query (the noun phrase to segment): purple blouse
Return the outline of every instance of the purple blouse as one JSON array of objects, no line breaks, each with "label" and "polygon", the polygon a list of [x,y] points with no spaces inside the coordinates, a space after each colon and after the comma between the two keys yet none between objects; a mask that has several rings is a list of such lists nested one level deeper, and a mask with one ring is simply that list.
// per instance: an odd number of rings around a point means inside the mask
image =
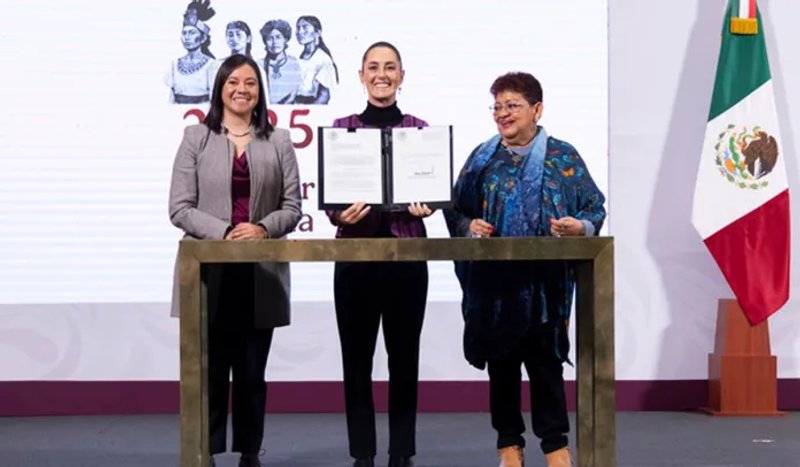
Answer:
[{"label": "purple blouse", "polygon": [[[378,237],[390,236],[399,238],[412,237],[426,237],[426,230],[422,218],[414,216],[407,212],[384,212],[372,209],[362,220],[353,225],[341,225],[336,222],[335,216],[342,211],[326,211],[331,223],[338,227],[335,238]],[[336,119],[332,126],[337,128],[376,128],[362,122],[356,113],[347,117]],[[402,121],[394,127],[427,127],[428,123],[409,114],[404,114]]]},{"label": "purple blouse", "polygon": [[244,223],[249,222],[250,178],[249,167],[247,159],[247,154],[243,153],[241,156],[234,158],[232,173],[232,203],[233,207],[232,218],[232,223],[234,226],[240,223]]}]

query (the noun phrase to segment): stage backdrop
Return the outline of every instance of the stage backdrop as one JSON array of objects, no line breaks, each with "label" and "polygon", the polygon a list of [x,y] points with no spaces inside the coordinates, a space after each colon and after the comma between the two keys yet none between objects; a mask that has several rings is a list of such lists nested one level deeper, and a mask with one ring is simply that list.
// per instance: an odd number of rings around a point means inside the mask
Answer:
[{"label": "stage backdrop", "polygon": [[[3,58],[0,92],[0,220],[0,380],[176,380],[178,375],[178,322],[168,317],[172,271],[180,232],[168,222],[167,201],[172,161],[186,125],[197,123],[207,109],[207,102],[181,103],[182,97],[204,87],[204,79],[217,65],[214,61],[179,61],[194,38],[183,29],[198,18],[184,16],[186,2],[146,0],[124,9],[104,2],[10,1],[0,19],[0,52]],[[210,31],[210,52],[219,60],[231,54],[230,45],[250,40],[252,57],[263,61],[266,41],[260,32],[267,21],[284,20],[292,28],[285,49],[289,56],[299,57],[306,23],[318,26],[329,53],[319,49],[315,54],[327,69],[331,100],[325,105],[270,104],[277,126],[292,129],[303,186],[303,218],[292,239],[333,238],[335,229],[317,208],[317,126],[330,125],[334,118],[362,111],[367,99],[357,74],[365,47],[378,40],[390,41],[401,50],[406,77],[399,96],[399,107],[435,125],[453,125],[456,172],[474,146],[496,133],[489,109],[493,101],[488,88],[497,75],[518,70],[534,73],[543,83],[545,109],[542,123],[551,135],[569,141],[580,151],[602,191],[608,192],[607,13],[605,0],[554,2],[547,0],[428,2],[396,1],[347,1],[259,2],[239,0],[211,1],[215,14],[204,22]],[[293,325],[276,333],[267,376],[272,381],[341,380],[341,365],[332,302],[332,264],[296,264],[292,266]],[[460,293],[449,263],[430,263],[431,278],[420,374],[422,380],[476,380],[485,376],[467,365],[461,354]],[[431,238],[448,236],[440,212],[426,221]],[[383,349],[377,354],[376,379],[386,379]],[[227,23],[241,21],[234,29],[229,34]]]}]

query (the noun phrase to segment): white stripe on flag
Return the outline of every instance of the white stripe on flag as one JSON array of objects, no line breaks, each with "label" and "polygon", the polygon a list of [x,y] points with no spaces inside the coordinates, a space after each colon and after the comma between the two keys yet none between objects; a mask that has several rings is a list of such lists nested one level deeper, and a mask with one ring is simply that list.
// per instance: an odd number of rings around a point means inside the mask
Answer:
[{"label": "white stripe on flag", "polygon": [[[702,154],[698,172],[692,210],[692,223],[704,239],[762,205],[786,189],[788,184],[784,163],[785,151],[783,147],[775,108],[773,87],[771,79],[715,119],[708,122]],[[715,159],[715,145],[719,142],[720,136],[730,124],[751,129],[755,126],[760,126],[777,139],[779,147],[779,157],[772,171],[766,178],[768,186],[758,189],[742,188],[728,181],[720,171]]]},{"label": "white stripe on flag", "polygon": [[[739,11],[738,18],[755,18],[755,0],[739,0]],[[754,8],[751,15],[751,5]]]}]

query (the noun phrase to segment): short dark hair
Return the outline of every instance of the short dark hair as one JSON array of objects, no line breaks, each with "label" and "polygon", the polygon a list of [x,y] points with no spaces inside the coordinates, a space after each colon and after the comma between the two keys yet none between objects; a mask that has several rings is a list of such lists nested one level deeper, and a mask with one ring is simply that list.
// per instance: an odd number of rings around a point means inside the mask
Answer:
[{"label": "short dark hair", "polygon": [[380,47],[390,48],[396,55],[401,69],[402,69],[402,59],[399,50],[392,44],[388,42],[384,41],[378,41],[369,46],[365,51],[362,57],[362,68],[366,61],[368,53],[373,49]]},{"label": "short dark hair", "polygon": [[491,94],[495,97],[499,94],[507,91],[516,92],[522,94],[528,103],[532,105],[543,101],[543,93],[541,84],[533,75],[523,72],[509,72],[497,78],[492,84],[490,88]]},{"label": "short dark hair", "polygon": [[252,68],[257,78],[259,91],[258,100],[252,114],[251,124],[255,130],[255,137],[268,139],[274,128],[269,122],[266,101],[265,89],[258,66],[252,58],[241,54],[234,54],[227,58],[221,65],[216,76],[211,98],[210,109],[203,123],[210,129],[219,134],[222,130],[222,123],[224,112],[224,105],[222,101],[222,90],[225,83],[234,70],[246,65]]}]

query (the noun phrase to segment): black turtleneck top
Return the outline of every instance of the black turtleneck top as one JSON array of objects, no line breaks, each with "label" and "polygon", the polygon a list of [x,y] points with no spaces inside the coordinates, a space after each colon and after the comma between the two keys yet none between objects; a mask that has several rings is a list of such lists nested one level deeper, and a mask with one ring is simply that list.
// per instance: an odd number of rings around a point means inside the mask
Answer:
[{"label": "black turtleneck top", "polygon": [[357,117],[366,125],[382,128],[391,127],[400,123],[403,119],[403,114],[397,106],[396,102],[387,107],[378,107],[368,102],[366,109]]}]

